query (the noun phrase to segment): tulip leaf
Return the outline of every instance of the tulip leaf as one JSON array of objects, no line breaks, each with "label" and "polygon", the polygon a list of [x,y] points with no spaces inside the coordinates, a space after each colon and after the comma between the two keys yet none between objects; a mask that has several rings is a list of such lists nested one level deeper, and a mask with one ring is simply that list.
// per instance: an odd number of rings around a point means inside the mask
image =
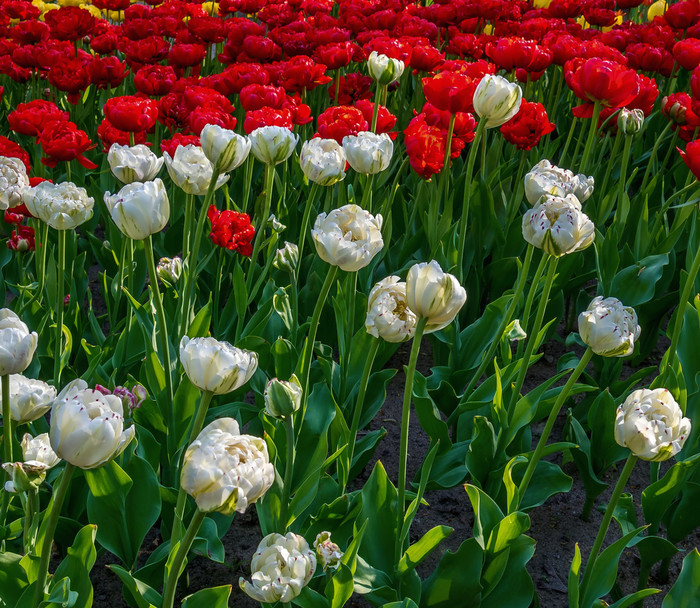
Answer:
[{"label": "tulip leaf", "polygon": [[662,608],[691,608],[700,605],[700,586],[697,584],[700,579],[700,554],[696,547],[684,558],[681,571],[676,581],[669,591],[662,604]]},{"label": "tulip leaf", "polygon": [[398,574],[402,575],[409,570],[415,568],[446,538],[455,530],[448,526],[440,525],[434,527],[423,535],[418,541],[409,547],[400,560],[398,567]]},{"label": "tulip leaf", "polygon": [[574,557],[570,566],[568,582],[568,596],[570,608],[579,608],[580,590],[580,571],[582,562],[582,558],[578,542],[575,547]]},{"label": "tulip leaf", "polygon": [[612,604],[603,603],[602,600],[598,600],[599,604],[594,604],[594,608],[628,608],[639,602],[645,598],[660,592],[660,590],[651,588],[638,591],[624,597]]},{"label": "tulip leaf", "polygon": [[[52,579],[59,582],[63,579],[70,578],[70,591],[77,593],[76,603],[72,604],[72,608],[91,608],[93,598],[93,589],[89,574],[95,562],[97,553],[94,544],[97,530],[97,526],[91,524],[82,528],[76,536],[72,546],[67,550],[67,555],[57,568]],[[58,590],[58,595],[62,594],[66,590]]]},{"label": "tulip leaf", "polygon": [[7,607],[16,605],[20,597],[29,584],[27,574],[21,564],[22,556],[8,552],[0,552],[0,597]]},{"label": "tulip leaf", "polygon": [[228,600],[232,590],[232,585],[226,585],[222,586],[203,589],[193,594],[189,595],[182,600],[182,608],[227,608],[228,604]]},{"label": "tulip leaf", "polygon": [[535,550],[535,542],[532,538],[521,535],[510,543],[509,547],[506,551],[502,551],[484,570],[482,574],[482,600],[480,606],[484,608],[529,608],[535,591],[533,582],[526,568],[527,564],[534,554]]},{"label": "tulip leaf", "polygon": [[480,606],[481,596],[481,586],[480,582],[483,559],[483,551],[474,537],[463,542],[455,553],[448,551],[443,555],[432,575],[424,581],[422,597],[420,603],[421,608],[453,608],[457,606]]},{"label": "tulip leaf", "polygon": [[685,460],[674,464],[662,478],[648,486],[642,493],[641,503],[646,522],[657,527],[663,516],[675,499],[682,491],[690,476],[694,471],[696,466],[700,461],[700,453]]},{"label": "tulip leaf", "polygon": [[107,566],[121,579],[126,591],[128,591],[134,599],[138,608],[156,608],[160,607],[162,603],[162,596],[150,586],[136,578],[129,572],[120,566],[111,564]]},{"label": "tulip leaf", "polygon": [[611,289],[607,295],[619,298],[628,306],[636,307],[652,299],[654,295],[657,283],[661,278],[665,268],[669,263],[669,254],[660,254],[647,257],[630,266],[623,269],[616,274],[612,282]]},{"label": "tulip leaf", "polygon": [[496,436],[491,422],[485,416],[474,416],[474,428],[472,436],[466,456],[466,466],[474,482],[479,484],[483,487],[486,481],[488,475],[492,470],[496,453]]}]

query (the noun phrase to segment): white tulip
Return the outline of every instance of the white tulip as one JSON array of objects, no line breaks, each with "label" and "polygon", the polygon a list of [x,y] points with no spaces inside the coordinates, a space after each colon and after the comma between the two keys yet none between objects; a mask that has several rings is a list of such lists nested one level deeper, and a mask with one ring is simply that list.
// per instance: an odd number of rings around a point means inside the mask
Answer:
[{"label": "white tulip", "polygon": [[11,416],[19,425],[39,419],[50,410],[57,393],[55,388],[42,381],[27,378],[19,374],[11,374],[10,379],[10,402]]},{"label": "white tulip", "polygon": [[635,310],[631,307],[625,307],[619,299],[612,297],[604,298],[600,296],[593,299],[588,308],[579,315],[578,321],[580,338],[597,354],[609,357],[622,357],[630,355],[634,352],[634,346],[640,335],[641,331]]},{"label": "white tulip", "polygon": [[274,466],[270,463],[265,441],[257,437],[240,434],[238,423],[233,418],[220,418],[206,426],[188,448],[185,453],[181,477],[181,488],[195,499],[198,510],[205,513],[217,511],[229,516],[235,512],[244,513],[248,505],[255,503],[271,486],[274,481]]},{"label": "white tulip", "polygon": [[406,298],[406,282],[400,282],[400,278],[396,276],[389,276],[376,284],[370,292],[368,299],[368,309],[365,324],[366,331],[376,338],[381,338],[389,342],[395,343],[404,341],[413,337],[417,321],[416,315],[408,306]]},{"label": "white tulip", "polygon": [[329,186],[345,179],[346,156],[342,146],[332,139],[313,138],[302,145],[300,156],[300,166],[308,180],[323,186]]},{"label": "white tulip", "polygon": [[370,76],[381,85],[387,85],[399,79],[404,71],[404,61],[391,58],[386,55],[378,53],[377,51],[371,51],[367,64]]},{"label": "white tulip", "polygon": [[121,232],[128,237],[135,240],[142,240],[164,229],[170,217],[170,209],[168,195],[164,184],[159,177],[154,180],[143,183],[136,182],[126,185],[117,193],[112,195],[109,191],[104,194],[104,202],[113,220]]},{"label": "white tulip", "polygon": [[18,315],[9,309],[3,307],[0,311],[0,375],[16,374],[25,370],[30,364],[38,343],[38,336],[36,332],[30,332],[26,324],[20,319]]},{"label": "white tulip", "polygon": [[298,259],[299,255],[298,248],[296,244],[285,241],[283,248],[277,250],[273,262],[273,266],[280,270],[284,270],[288,272],[295,272],[298,266]]},{"label": "white tulip", "polygon": [[[187,194],[205,195],[209,187],[213,174],[213,167],[200,146],[189,144],[185,146],[178,146],[173,157],[164,151],[164,156],[166,168],[173,182]],[[229,179],[228,175],[220,174],[216,183],[217,190]]]},{"label": "white tulip", "polygon": [[217,394],[225,394],[233,391],[241,387],[253,376],[257,368],[258,356],[255,352],[239,349],[224,341],[219,341],[211,337],[189,338],[185,335],[180,341],[180,360],[189,379],[197,388]]},{"label": "white tulip", "polygon": [[302,387],[296,375],[293,374],[289,381],[284,381],[274,378],[267,382],[264,392],[264,402],[265,412],[270,416],[276,418],[284,418],[300,409],[301,403]]},{"label": "white tulip", "polygon": [[213,124],[208,124],[201,131],[200,138],[202,150],[213,166],[221,173],[228,173],[242,164],[247,158],[251,148],[251,143],[248,138],[239,135],[232,131]]},{"label": "white tulip", "polygon": [[22,204],[22,193],[25,188],[29,187],[29,179],[26,172],[26,168],[23,162],[17,158],[0,156],[0,210],[4,210]]},{"label": "white tulip", "polygon": [[443,271],[438,263],[434,260],[429,263],[422,263],[416,264],[409,269],[406,281],[406,297],[408,306],[417,316],[427,319],[425,333],[435,332],[445,327],[453,321],[466,301],[467,296],[466,291],[454,276]]},{"label": "white tulip", "polygon": [[165,159],[159,157],[143,144],[138,144],[134,146],[122,145],[113,143],[106,156],[112,172],[117,179],[126,185],[135,182],[144,182],[153,180],[162,168]]},{"label": "white tulip", "polygon": [[182,273],[182,259],[177,256],[172,258],[164,257],[160,259],[156,269],[159,279],[167,286],[174,286],[178,281]]},{"label": "white tulip", "polygon": [[71,182],[64,182],[55,184],[45,181],[32,188],[28,188],[23,191],[23,201],[32,215],[38,218],[57,230],[70,230],[82,224],[92,217],[94,204],[94,199],[88,196],[85,188],[79,187]]},{"label": "white tulip", "polygon": [[616,442],[621,446],[629,448],[633,454],[644,460],[653,461],[661,461],[669,459],[680,451],[691,431],[691,421],[684,417],[680,407],[667,389],[660,388],[654,390],[642,389],[632,392],[617,410],[614,432]]},{"label": "white tulip", "polygon": [[593,243],[595,236],[595,227],[589,218],[581,210],[581,205],[574,195],[570,194],[565,197],[543,197],[542,201],[524,214],[522,222],[522,230],[524,239],[529,243],[543,250],[550,255],[557,257],[585,249]]},{"label": "white tulip", "polygon": [[324,213],[318,215],[311,233],[318,254],[323,260],[332,265],[338,266],[345,271],[356,271],[367,266],[375,255],[382,249],[384,244],[381,233],[382,215],[373,216],[353,203],[334,210],[328,214]]},{"label": "white tulip", "polygon": [[275,165],[286,161],[292,154],[299,139],[299,136],[294,134],[288,128],[279,126],[264,126],[256,129],[249,134],[251,146],[251,151],[255,158],[264,163],[270,165]]},{"label": "white tulip", "polygon": [[569,194],[573,194],[582,204],[592,195],[594,188],[594,178],[580,174],[576,175],[568,169],[563,169],[551,164],[548,160],[543,159],[533,167],[526,175],[524,179],[525,193],[528,202],[532,205],[538,203],[543,196],[565,197]]},{"label": "white tulip", "polygon": [[522,99],[522,91],[518,83],[512,83],[499,75],[486,74],[476,87],[473,98],[473,107],[487,129],[501,126],[516,115],[519,110]]},{"label": "white tulip", "polygon": [[21,444],[24,462],[33,466],[42,468],[46,470],[50,469],[57,465],[61,460],[52,449],[48,433],[44,433],[34,437],[28,433],[24,434]]},{"label": "white tulip", "polygon": [[135,426],[124,429],[123,409],[122,400],[115,395],[105,395],[98,391],[87,388],[87,384],[81,380],[76,380],[65,387],[54,402],[52,408],[50,426],[50,435],[51,445],[57,455],[71,464],[83,469],[93,469],[105,464],[123,452],[135,435]]},{"label": "white tulip", "polygon": [[288,532],[285,537],[276,533],[270,534],[262,539],[251,561],[251,582],[239,579],[240,588],[254,600],[266,603],[282,602],[287,603],[300,594],[303,587],[307,585],[314,573],[316,566],[316,557],[304,538],[292,532]]},{"label": "white tulip", "polygon": [[317,557],[321,564],[324,572],[329,568],[335,570],[339,567],[343,554],[338,545],[331,541],[331,533],[327,531],[322,531],[317,536],[313,544]]},{"label": "white tulip", "polygon": [[393,142],[387,133],[377,134],[368,131],[343,137],[343,146],[349,165],[358,173],[367,174],[376,174],[387,169],[391,161],[393,153]]}]

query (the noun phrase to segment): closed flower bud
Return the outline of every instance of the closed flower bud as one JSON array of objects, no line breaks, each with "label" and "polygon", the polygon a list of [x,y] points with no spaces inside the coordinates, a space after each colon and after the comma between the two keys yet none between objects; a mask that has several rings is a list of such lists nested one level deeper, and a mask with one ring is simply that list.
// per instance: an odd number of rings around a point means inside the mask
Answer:
[{"label": "closed flower bud", "polygon": [[4,210],[22,204],[22,191],[29,186],[29,180],[24,163],[20,159],[11,157],[0,156],[0,210]]},{"label": "closed flower bud", "polygon": [[180,360],[189,379],[197,388],[217,394],[224,394],[229,393],[243,386],[253,375],[257,368],[258,356],[255,352],[239,349],[226,342],[217,340],[211,337],[189,338],[185,336],[180,341]]},{"label": "closed flower bud", "polygon": [[60,461],[50,446],[49,439],[47,432],[34,438],[28,433],[23,436],[22,442],[23,458],[24,462],[3,463],[2,467],[13,480],[6,483],[6,491],[13,492],[24,492],[38,489],[45,479],[46,471],[57,465]]},{"label": "closed flower bud", "polygon": [[248,138],[240,136],[233,131],[226,129],[214,124],[208,124],[202,130],[200,136],[201,146],[204,154],[219,173],[228,173],[242,164],[247,158],[251,148],[251,144]]},{"label": "closed flower bud", "polygon": [[176,255],[174,258],[162,257],[159,262],[156,269],[158,276],[165,286],[171,287],[176,285],[182,273],[182,259]]},{"label": "closed flower bud", "polygon": [[399,79],[404,71],[404,62],[400,60],[394,59],[387,56],[376,51],[371,51],[367,64],[370,76],[381,85],[387,85]]},{"label": "closed flower bud", "polygon": [[473,100],[473,106],[480,119],[485,121],[485,128],[492,128],[501,126],[516,115],[520,107],[522,99],[522,91],[518,83],[511,83],[500,75],[485,74],[475,89]]},{"label": "closed flower bud", "polygon": [[608,357],[622,357],[630,355],[634,352],[634,346],[641,332],[636,312],[632,307],[626,307],[615,297],[604,298],[600,296],[593,299],[587,310],[581,313],[578,320],[580,338],[597,354]]},{"label": "closed flower bud", "polygon": [[366,331],[376,338],[380,338],[393,343],[401,342],[412,338],[414,334],[417,320],[415,313],[408,307],[406,296],[406,282],[400,282],[400,278],[396,276],[389,276],[376,284],[370,292],[368,299],[368,309],[365,324]]},{"label": "closed flower bud", "polygon": [[669,459],[681,450],[691,430],[691,421],[684,417],[679,406],[667,389],[660,388],[655,390],[642,389],[632,392],[617,410],[614,432],[616,442],[621,446],[629,448],[633,454],[644,460],[653,461],[663,461]]},{"label": "closed flower bud", "polygon": [[240,588],[253,599],[259,602],[270,603],[280,602],[287,603],[298,596],[313,576],[316,566],[316,557],[304,538],[292,532],[288,532],[285,536],[276,533],[270,534],[262,539],[251,561],[251,582],[239,579]]},{"label": "closed flower bud", "polygon": [[618,128],[624,135],[634,135],[640,131],[644,122],[644,114],[642,110],[638,109],[629,110],[625,108],[622,108],[619,113],[617,122]]},{"label": "closed flower bud", "polygon": [[318,560],[321,564],[324,572],[329,568],[334,570],[339,567],[343,554],[338,545],[331,541],[331,532],[324,531],[318,534],[313,544]]},{"label": "closed flower bud", "polygon": [[64,388],[53,403],[50,424],[50,439],[52,448],[59,457],[82,469],[93,469],[105,464],[121,454],[135,436],[135,426],[124,429],[123,407],[121,399],[113,395],[105,395],[98,391],[87,388],[87,383],[81,380],[75,380]]},{"label": "closed flower bud", "polygon": [[585,202],[594,191],[594,178],[582,174],[574,175],[572,171],[552,165],[548,160],[544,159],[535,165],[526,175],[524,179],[525,193],[528,202],[532,205],[538,203],[543,196],[565,197],[569,194],[573,194],[581,203]]},{"label": "closed flower bud", "polygon": [[166,225],[170,216],[170,209],[168,195],[164,184],[160,178],[156,178],[155,180],[143,183],[136,182],[126,185],[116,195],[106,191],[104,198],[104,202],[113,220],[121,232],[128,237],[137,240],[147,239],[150,235],[160,232]]},{"label": "closed flower bud", "polygon": [[38,336],[36,332],[30,332],[26,324],[22,322],[18,315],[7,308],[2,308],[0,312],[0,375],[17,374],[25,370],[30,364],[38,342]]},{"label": "closed flower bud", "polygon": [[251,145],[251,151],[255,158],[265,164],[274,165],[284,162],[291,156],[299,139],[298,135],[293,134],[291,130],[285,127],[277,126],[264,126],[256,129],[249,134]]},{"label": "closed flower bud", "polygon": [[288,272],[296,272],[298,265],[298,256],[299,258],[298,247],[296,244],[285,241],[283,248],[276,251],[273,263],[274,267],[280,270],[284,270]]},{"label": "closed flower bud", "polygon": [[406,295],[408,307],[419,317],[427,319],[425,334],[440,330],[452,322],[466,301],[467,295],[465,290],[453,275],[443,272],[439,264],[434,260],[429,263],[422,263],[416,264],[409,269],[406,281]]},{"label": "closed flower bud", "polygon": [[[167,170],[173,182],[187,194],[205,195],[209,187],[213,174],[213,169],[212,165],[205,155],[201,147],[191,144],[184,146],[180,145],[176,149],[173,157],[167,152],[163,153]],[[215,185],[218,190],[228,179],[228,175],[220,174]]]},{"label": "closed flower bud", "polygon": [[324,213],[319,214],[311,231],[312,237],[319,257],[329,264],[338,266],[343,270],[349,272],[356,271],[367,266],[375,255],[382,249],[384,244],[381,233],[382,215],[373,216],[353,203],[334,210],[328,214]]},{"label": "closed flower bud", "polygon": [[527,334],[522,327],[519,319],[514,319],[507,327],[505,331],[505,337],[510,341],[519,341],[523,340],[527,338]]},{"label": "closed flower bud", "polygon": [[387,133],[377,134],[368,131],[343,137],[343,147],[349,164],[355,171],[366,175],[378,173],[387,169],[391,161],[393,153],[393,142]]},{"label": "closed flower bud", "polygon": [[88,196],[85,188],[79,187],[71,182],[64,182],[56,184],[45,181],[32,188],[28,188],[23,191],[22,199],[30,213],[56,230],[70,230],[82,224],[92,217],[94,204],[94,199]]},{"label": "closed flower bud", "polygon": [[314,138],[305,142],[302,146],[300,157],[300,166],[307,179],[322,186],[329,186],[345,179],[346,156],[342,147],[333,139]]},{"label": "closed flower bud", "polygon": [[270,416],[276,418],[284,418],[297,411],[301,406],[302,388],[297,376],[293,374],[289,381],[282,381],[276,378],[269,380],[264,391],[264,396],[265,412]]},{"label": "closed flower bud", "polygon": [[11,374],[10,379],[10,401],[11,417],[19,424],[31,422],[40,418],[50,410],[57,393],[55,388],[42,381],[27,378],[19,374]]},{"label": "closed flower bud", "polygon": [[581,209],[581,205],[573,194],[565,197],[544,197],[541,202],[524,214],[522,222],[523,237],[529,243],[543,250],[550,255],[557,257],[585,249],[593,243],[595,236],[594,225]]},{"label": "closed flower bud", "polygon": [[115,143],[110,148],[107,157],[111,170],[115,177],[124,184],[129,184],[135,182],[144,182],[153,180],[159,172],[164,162],[162,157],[157,157],[145,144],[139,144],[132,147]]},{"label": "closed flower bud", "polygon": [[206,426],[188,448],[185,453],[181,475],[181,488],[194,498],[199,511],[206,513],[216,511],[228,516],[235,512],[243,513],[249,505],[255,503],[271,486],[274,480],[274,468],[270,462],[265,441],[257,437],[240,434],[238,423],[233,418],[220,418]]}]

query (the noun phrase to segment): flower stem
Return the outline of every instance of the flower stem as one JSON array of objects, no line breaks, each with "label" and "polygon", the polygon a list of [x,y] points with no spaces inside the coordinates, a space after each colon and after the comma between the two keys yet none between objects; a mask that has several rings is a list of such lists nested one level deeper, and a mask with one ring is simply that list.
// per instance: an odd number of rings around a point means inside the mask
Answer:
[{"label": "flower stem", "polygon": [[365,176],[365,187],[363,191],[363,195],[360,207],[372,213],[372,191],[375,174],[369,174]]},{"label": "flower stem", "polygon": [[63,325],[65,289],[64,282],[65,264],[66,234],[66,230],[58,230],[58,258],[57,281],[57,313],[56,330],[54,360],[54,379],[56,388],[60,388],[60,378],[62,369],[63,339]]},{"label": "flower stem", "polygon": [[[13,453],[12,442],[14,433],[11,415],[9,388],[9,375],[1,375],[2,393],[2,408],[3,430],[3,462],[8,463],[13,462]],[[4,491],[2,498],[2,502],[0,506],[0,526],[4,526],[11,497],[9,492]],[[6,480],[11,480],[10,473],[5,473]],[[2,548],[4,549],[4,542]]]},{"label": "flower stem", "polygon": [[67,461],[59,485],[54,495],[47,514],[45,517],[48,517],[46,530],[42,545],[34,598],[34,608],[38,608],[44,597],[44,590],[48,573],[49,563],[55,530],[57,525],[62,505],[66,496],[72,474],[75,467]]},{"label": "flower stem", "polygon": [[263,211],[255,233],[253,250],[250,261],[249,273],[246,279],[246,293],[249,293],[252,285],[252,280],[258,255],[264,238],[265,226],[270,213],[272,197],[272,191],[274,182],[275,168],[274,164],[267,164],[265,170],[265,199]]},{"label": "flower stem", "polygon": [[186,194],[185,205],[184,227],[183,236],[183,260],[189,259],[191,233],[192,231],[192,226],[194,219],[194,194]]},{"label": "flower stem", "polygon": [[671,128],[672,122],[668,120],[668,122],[660,134],[656,138],[650,155],[645,173],[643,177],[639,192],[644,193],[646,185],[651,173],[652,167],[657,155],[659,147],[666,134]]},{"label": "flower stem", "polygon": [[[630,155],[631,147],[633,135],[625,135],[625,143],[622,157],[616,205],[615,219],[619,224],[618,235],[622,236],[629,211],[628,205],[625,202],[624,197],[627,179],[627,171]],[[603,214],[600,224],[602,226],[607,218]]]},{"label": "flower stem", "polygon": [[180,542],[170,568],[169,574],[165,582],[163,596],[162,608],[173,608],[176,588],[184,562],[199,529],[206,515],[197,509],[184,536]]},{"label": "flower stem", "polygon": [[23,539],[23,543],[25,554],[28,554],[34,551],[36,536],[35,538],[36,530],[34,524],[34,520],[37,512],[38,502],[38,494],[36,489],[29,489],[27,492],[27,497],[25,507],[25,517]]},{"label": "flower stem", "polygon": [[623,469],[614,488],[612,495],[608,504],[595,540],[586,566],[584,572],[582,582],[580,588],[580,596],[583,597],[586,588],[593,571],[594,566],[611,521],[615,507],[638,459],[634,454],[630,453],[626,461]]},{"label": "flower stem", "polygon": [[[545,269],[549,256],[543,254],[536,270],[526,301],[522,317],[521,327],[529,336],[529,322],[534,298],[537,292],[540,281]],[[525,341],[519,341],[515,356],[518,358],[523,354]]]},{"label": "flower stem", "polygon": [[320,187],[318,183],[314,182],[311,188],[308,198],[307,198],[302,221],[298,247],[298,253],[299,265],[301,265],[301,261],[303,258],[303,251],[309,224],[311,210],[315,207],[315,203],[317,198]]},{"label": "flower stem", "polygon": [[291,414],[284,417],[284,422],[286,437],[286,455],[285,470],[283,484],[283,491],[281,501],[280,521],[278,527],[281,534],[286,534],[289,517],[288,512],[292,481],[295,456],[295,438],[293,422],[293,417]]},{"label": "flower stem", "polygon": [[355,311],[355,305],[357,286],[357,277],[358,271],[349,272],[346,282],[348,286],[347,293],[347,309],[346,307],[347,317],[345,327],[345,337],[341,363],[341,379],[339,399],[339,403],[344,403],[345,399],[347,375],[351,350],[351,343],[353,335]]},{"label": "flower stem", "polygon": [[538,463],[541,458],[548,439],[560,411],[573,386],[584,370],[591,358],[593,353],[590,347],[588,347],[579,362],[577,366],[571,374],[565,385],[559,394],[555,403],[551,410],[535,450],[529,462],[522,480],[518,488],[518,506],[521,503]]},{"label": "flower stem", "polygon": [[420,349],[420,345],[427,321],[427,317],[419,317],[416,328],[410,353],[409,362],[406,373],[406,380],[403,399],[400,442],[399,467],[397,512],[397,523],[395,553],[395,563],[398,564],[403,550],[401,535],[405,513],[405,501],[409,428],[411,399],[418,354]]},{"label": "flower stem", "polygon": [[592,114],[590,127],[580,166],[580,170],[583,174],[587,174],[589,161],[598,126],[598,120],[601,110],[601,105],[599,101],[596,101],[594,105],[593,114]]},{"label": "flower stem", "polygon": [[375,95],[373,113],[370,131],[376,133],[376,129],[378,116],[379,106],[381,105],[380,100],[386,97],[387,85],[380,85],[378,81]]},{"label": "flower stem", "polygon": [[485,120],[480,120],[477,126],[474,139],[472,142],[468,157],[464,190],[463,203],[459,229],[458,249],[456,275],[461,285],[464,283],[464,254],[467,230],[467,225],[470,207],[473,171],[479,142],[483,134],[485,127]]}]

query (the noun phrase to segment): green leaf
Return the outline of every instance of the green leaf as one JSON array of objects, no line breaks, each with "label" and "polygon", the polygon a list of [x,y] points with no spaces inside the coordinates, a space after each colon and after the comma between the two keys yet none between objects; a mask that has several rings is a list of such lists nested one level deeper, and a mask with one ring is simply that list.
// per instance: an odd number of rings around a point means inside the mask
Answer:
[{"label": "green leaf", "polygon": [[465,488],[469,497],[475,515],[474,522],[474,538],[485,551],[488,544],[488,540],[492,532],[498,525],[504,517],[503,513],[493,499],[480,489],[475,486],[469,484],[465,484]]},{"label": "green leaf", "polygon": [[664,599],[662,604],[662,608],[694,608],[700,605],[700,585],[697,584],[700,579],[700,554],[696,547],[684,558],[682,568],[678,578]]},{"label": "green leaf", "polygon": [[609,606],[606,604],[607,608],[627,608],[649,596],[654,595],[661,591],[658,589],[644,589],[631,594],[622,598]]},{"label": "green leaf", "polygon": [[483,551],[475,538],[470,538],[463,542],[455,554],[449,551],[444,554],[432,575],[424,582],[422,595],[420,603],[421,608],[455,608],[455,606],[479,606],[481,599],[481,586],[480,582],[483,559]]},{"label": "green leaf", "polygon": [[94,544],[97,530],[97,526],[91,524],[82,528],[76,536],[72,546],[67,551],[67,555],[59,565],[54,574],[53,580],[59,581],[63,578],[69,578],[71,582],[71,591],[78,593],[78,598],[72,608],[91,608],[93,598],[93,589],[89,575],[95,562],[97,553]]},{"label": "green leaf", "polygon": [[494,463],[496,448],[496,436],[492,425],[486,417],[482,416],[474,416],[474,428],[471,441],[467,452],[465,464],[473,480],[483,486],[488,475],[492,470]]},{"label": "green leaf", "polygon": [[529,529],[530,525],[530,518],[524,513],[520,512],[516,512],[508,515],[499,522],[492,530],[486,548],[486,552],[490,554],[495,555],[508,548],[512,542],[516,540],[521,534]]},{"label": "green leaf", "polygon": [[700,461],[700,453],[685,460],[674,464],[663,477],[646,488],[642,493],[642,507],[646,521],[653,526],[658,526],[664,514],[676,498],[680,494],[696,466]]},{"label": "green leaf", "polygon": [[0,552],[0,599],[3,603],[1,605],[9,608],[16,605],[20,597],[29,584],[27,574],[21,564],[22,556],[8,552]]},{"label": "green leaf", "polygon": [[612,282],[612,287],[609,296],[621,298],[627,306],[635,307],[651,300],[654,295],[656,284],[661,278],[665,268],[669,263],[669,254],[662,254],[647,257],[617,273]]},{"label": "green leaf", "polygon": [[204,307],[200,309],[190,324],[186,334],[189,338],[202,337],[209,335],[209,329],[211,324],[212,310],[211,298]]},{"label": "green leaf", "polygon": [[569,608],[579,608],[580,590],[579,586],[580,582],[580,571],[582,560],[580,549],[577,542],[575,545],[575,553],[570,567],[568,581],[568,590]]},{"label": "green leaf", "polygon": [[218,586],[220,587],[207,588],[199,591],[184,598],[182,602],[182,608],[228,608],[228,600],[232,590],[232,585]]},{"label": "green leaf", "polygon": [[138,608],[160,608],[162,601],[161,595],[156,591],[145,583],[137,579],[129,572],[120,566],[114,565],[107,566],[120,578],[126,589],[131,595],[135,601]]},{"label": "green leaf", "polygon": [[454,529],[443,525],[439,525],[426,532],[418,541],[409,547],[400,560],[398,567],[398,574],[402,575],[409,570],[416,567],[446,538],[451,535]]}]

